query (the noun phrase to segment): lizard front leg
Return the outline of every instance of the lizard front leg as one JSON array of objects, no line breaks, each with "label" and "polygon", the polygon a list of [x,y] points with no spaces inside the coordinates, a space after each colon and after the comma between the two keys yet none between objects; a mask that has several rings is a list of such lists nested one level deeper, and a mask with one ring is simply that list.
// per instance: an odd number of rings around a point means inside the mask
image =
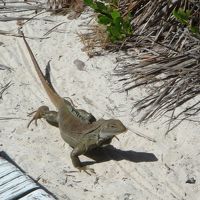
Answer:
[{"label": "lizard front leg", "polygon": [[35,125],[37,126],[37,120],[42,118],[46,119],[46,120],[49,124],[53,126],[58,127],[58,115],[56,111],[50,111],[48,107],[46,106],[42,106],[40,107],[35,111],[29,114],[28,116],[29,116],[35,113],[35,114],[31,120],[28,124],[27,127],[29,127],[32,122],[35,121]]},{"label": "lizard front leg", "polygon": [[78,156],[79,156],[86,153],[87,152],[87,148],[85,144],[82,142],[76,146],[72,151],[70,155],[71,157],[72,163],[75,168],[79,169],[79,171],[83,171],[87,173],[88,175],[92,175],[88,172],[94,173],[96,172],[92,169],[87,167],[88,166],[83,166]]},{"label": "lizard front leg", "polygon": [[[27,116],[29,116],[35,113],[35,114],[29,123],[27,127],[29,127],[34,120],[37,127],[37,120],[42,118],[46,120],[49,124],[53,126],[58,127],[58,113],[55,111],[50,111],[48,107],[46,106],[41,106],[35,111],[34,111]],[[73,113],[74,112],[75,116],[79,118],[80,120],[81,121],[85,123],[92,123],[96,121],[95,117],[90,113],[87,112],[87,111],[80,109],[74,109],[74,111],[71,111]]]}]

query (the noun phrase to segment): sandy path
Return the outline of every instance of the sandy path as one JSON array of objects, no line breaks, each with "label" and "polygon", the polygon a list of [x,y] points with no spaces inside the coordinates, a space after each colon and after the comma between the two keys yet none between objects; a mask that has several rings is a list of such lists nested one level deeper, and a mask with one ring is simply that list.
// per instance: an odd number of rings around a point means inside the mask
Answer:
[{"label": "sandy path", "polygon": [[[195,124],[187,122],[172,132],[165,139],[164,134],[166,129],[161,122],[150,123],[145,126],[140,126],[133,121],[130,113],[131,107],[131,97],[139,95],[140,91],[134,91],[128,96],[124,93],[114,92],[120,87],[116,82],[116,77],[110,76],[116,64],[115,59],[116,55],[110,55],[88,59],[87,55],[81,51],[83,47],[76,33],[85,19],[86,15],[82,15],[78,20],[69,21],[64,17],[49,16],[45,14],[40,16],[41,20],[28,22],[23,29],[25,35],[36,38],[40,37],[57,24],[61,22],[67,22],[59,27],[56,31],[51,33],[47,39],[29,39],[28,41],[42,69],[44,69],[48,61],[51,60],[52,82],[59,94],[72,98],[76,105],[92,113],[98,118],[108,118],[112,116],[121,120],[132,129],[139,131],[148,136],[154,138],[157,142],[151,142],[130,132],[119,136],[119,141],[113,140],[113,147],[107,148],[104,152],[104,161],[92,165],[97,175],[89,176],[84,173],[75,172],[69,156],[71,149],[61,138],[57,129],[39,121],[37,128],[33,124],[30,129],[26,128],[29,119],[26,115],[43,104],[47,105],[54,109],[36,76],[22,39],[9,36],[0,35],[0,64],[11,67],[13,71],[5,70],[0,70],[0,87],[11,81],[13,84],[6,91],[0,101],[0,117],[9,117],[14,119],[0,120],[0,149],[5,151],[31,176],[36,179],[60,199],[128,199],[148,199],[152,200],[161,199],[171,199],[198,200],[200,196],[200,186],[199,182],[200,172],[200,146],[199,127]],[[16,22],[0,23],[0,29],[17,31]],[[84,71],[80,71],[73,62],[78,58],[85,63]],[[185,184],[186,180],[192,177],[196,179],[196,184]],[[87,157],[81,156],[81,160],[90,161]],[[55,22],[49,22],[43,20],[48,18]]]}]

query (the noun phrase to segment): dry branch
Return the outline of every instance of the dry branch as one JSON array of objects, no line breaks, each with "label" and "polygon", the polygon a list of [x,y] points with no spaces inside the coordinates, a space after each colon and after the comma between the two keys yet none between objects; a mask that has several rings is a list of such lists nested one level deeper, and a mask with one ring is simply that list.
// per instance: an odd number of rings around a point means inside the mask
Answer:
[{"label": "dry branch", "polygon": [[[144,113],[139,122],[143,122],[153,118],[158,118],[171,112],[170,117],[168,131],[172,130],[177,124],[176,124],[171,128],[172,123],[179,119],[178,124],[185,120],[199,114],[200,110],[200,104],[198,99],[194,100],[200,93],[200,34],[196,34],[191,32],[186,25],[180,23],[173,15],[173,10],[181,8],[187,10],[187,9],[191,10],[191,23],[196,23],[195,25],[200,29],[200,5],[199,1],[185,0],[169,1],[163,0],[159,1],[153,0],[139,0],[132,4],[131,5],[133,18],[132,20],[134,32],[133,36],[128,39],[123,45],[123,49],[126,50],[137,49],[134,55],[134,63],[126,56],[121,59],[118,66],[115,70],[115,74],[124,77],[119,80],[123,82],[123,89],[127,91],[137,87],[144,86],[149,88],[149,93],[144,97],[134,103],[138,111],[143,111]],[[182,106],[189,102],[190,103],[188,107]],[[127,9],[125,7],[122,12],[126,13]],[[182,107],[181,111],[177,109],[177,108]],[[127,65],[127,58],[130,60]],[[130,4],[128,0],[126,2]]]},{"label": "dry branch", "polygon": [[0,93],[0,99],[2,99],[3,94],[12,84],[13,83],[9,82],[1,88]]},{"label": "dry branch", "polygon": [[[119,76],[119,81],[123,83],[122,91],[128,91],[134,88],[141,87],[149,89],[146,95],[135,101],[133,105],[138,111],[143,113],[140,122],[145,122],[153,118],[159,118],[163,116],[170,115],[168,131],[175,126],[173,122],[179,123],[196,115],[200,112],[200,106],[196,97],[200,94],[200,33],[200,5],[199,1],[187,0],[179,0],[173,1],[167,0],[139,0],[135,1],[127,0],[119,0],[118,8],[123,16],[130,14],[132,15],[133,34],[124,41],[113,44],[105,43],[105,46],[101,46],[101,37],[93,29],[91,32],[82,34],[82,38],[87,48],[92,47],[89,51],[98,52],[100,47],[110,51],[116,52],[123,49],[124,54],[116,59],[118,64],[114,71],[115,75]],[[190,10],[189,24],[182,23],[175,17],[174,12],[180,9],[185,11]],[[199,32],[192,32],[190,28],[192,25],[198,28]],[[182,110],[179,109],[181,106]]]}]

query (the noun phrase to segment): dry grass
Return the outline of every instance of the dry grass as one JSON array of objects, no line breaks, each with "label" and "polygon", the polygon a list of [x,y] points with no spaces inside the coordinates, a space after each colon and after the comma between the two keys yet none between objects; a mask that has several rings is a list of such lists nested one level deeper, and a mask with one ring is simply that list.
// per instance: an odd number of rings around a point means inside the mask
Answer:
[{"label": "dry grass", "polygon": [[[126,55],[118,58],[118,65],[115,70],[115,74],[121,77],[119,81],[123,82],[123,86],[122,90],[128,91],[134,88],[139,87],[148,88],[148,93],[138,101],[133,103],[133,107],[136,107],[138,111],[142,111],[143,115],[139,122],[145,122],[153,118],[157,119],[165,115],[169,115],[169,131],[185,120],[191,120],[200,113],[200,101],[197,97],[200,93],[199,85],[200,81],[200,34],[195,34],[190,31],[188,26],[181,23],[173,16],[173,11],[180,8],[184,10],[190,10],[191,14],[189,24],[195,26],[200,30],[200,5],[199,1],[189,0],[176,0],[178,1],[162,0],[158,1],[154,0],[139,0],[135,1],[125,0],[119,0],[118,8],[123,15],[132,14],[133,35],[128,38],[124,41],[113,44],[107,43],[102,47],[116,52],[122,49]],[[85,46],[92,46],[91,50],[95,50],[95,47],[101,47],[99,38],[95,36],[95,28],[92,35],[93,40]]]},{"label": "dry grass", "polygon": [[77,12],[75,13],[79,13],[79,15],[77,14],[76,18],[77,17],[83,12],[84,8],[83,0],[48,0],[47,3],[48,8],[49,6],[49,11],[51,11],[53,15],[54,14],[65,15],[70,13],[72,11]]},{"label": "dry grass", "polygon": [[101,54],[101,50],[104,49],[106,49],[109,43],[107,36],[105,27],[103,26],[95,25],[91,25],[89,29],[89,32],[85,33],[78,33],[78,37],[79,36],[81,40],[84,45],[84,49],[82,50],[85,51],[88,55],[90,57],[92,57]]},{"label": "dry grass", "polygon": [[[133,37],[131,37],[123,44],[122,49],[127,50],[138,48],[136,53],[135,51],[135,58],[138,62],[129,62],[129,64],[124,64],[127,58],[121,59],[118,67],[115,71],[117,75],[122,76],[121,81],[123,81],[123,89],[127,91],[140,86],[147,87],[149,92],[146,96],[135,102],[133,106],[136,106],[138,111],[142,111],[144,113],[139,122],[145,122],[153,118],[159,118],[166,114],[170,114],[169,127],[168,132],[185,120],[194,117],[200,113],[200,102],[199,98],[195,98],[200,94],[199,84],[200,80],[200,35],[190,32],[187,26],[180,23],[173,15],[173,10],[181,8],[186,10],[190,9],[192,12],[190,23],[200,28],[200,3],[192,1],[180,0],[173,3],[169,1],[162,0],[158,2],[153,0],[142,0],[140,1],[134,1],[131,6],[132,7],[133,19],[132,21],[134,29]],[[126,9],[122,11],[125,13]]]}]

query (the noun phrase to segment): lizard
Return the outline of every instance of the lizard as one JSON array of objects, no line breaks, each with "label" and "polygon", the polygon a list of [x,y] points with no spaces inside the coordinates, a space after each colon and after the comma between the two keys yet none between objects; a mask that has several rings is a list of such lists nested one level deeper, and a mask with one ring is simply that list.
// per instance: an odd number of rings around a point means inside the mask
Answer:
[{"label": "lizard", "polygon": [[79,156],[84,154],[93,149],[99,147],[109,144],[115,136],[128,130],[125,126],[120,120],[116,119],[104,119],[94,120],[90,122],[86,116],[86,120],[83,120],[78,117],[78,114],[85,116],[85,111],[84,110],[76,111],[70,102],[60,96],[49,83],[45,78],[45,77],[39,66],[39,65],[22,31],[21,30],[21,34],[24,42],[34,66],[36,72],[50,100],[54,105],[58,111],[50,111],[47,106],[43,106],[39,107],[35,114],[29,123],[30,124],[33,120],[37,124],[37,120],[42,118],[46,120],[49,124],[55,126],[59,128],[62,139],[72,147],[72,150],[70,154],[73,166],[81,171],[83,170],[87,173],[88,170],[93,171],[93,170],[83,165],[80,160]]}]

